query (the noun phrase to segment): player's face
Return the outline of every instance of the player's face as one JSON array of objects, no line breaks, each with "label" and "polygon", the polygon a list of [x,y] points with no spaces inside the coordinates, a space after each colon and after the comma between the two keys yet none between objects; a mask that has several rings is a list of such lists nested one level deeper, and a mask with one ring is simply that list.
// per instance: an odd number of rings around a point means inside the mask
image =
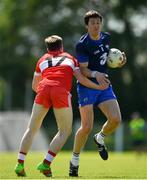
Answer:
[{"label": "player's face", "polygon": [[97,36],[101,30],[101,24],[102,24],[100,19],[98,18],[90,18],[88,22],[88,26],[87,24],[86,27],[88,31],[88,33],[92,36]]}]

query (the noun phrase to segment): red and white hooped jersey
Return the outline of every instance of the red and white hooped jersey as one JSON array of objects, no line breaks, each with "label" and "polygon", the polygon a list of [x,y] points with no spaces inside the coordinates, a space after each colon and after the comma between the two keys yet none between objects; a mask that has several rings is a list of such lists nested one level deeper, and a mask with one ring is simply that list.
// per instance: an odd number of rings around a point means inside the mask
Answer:
[{"label": "red and white hooped jersey", "polygon": [[65,52],[62,52],[55,55],[55,53],[47,53],[45,54],[38,60],[35,71],[35,74],[41,73],[42,75],[43,80],[46,79],[45,82],[46,83],[47,83],[51,86],[60,86],[64,87],[67,91],[70,91],[71,89],[73,76],[73,72],[74,70],[79,68],[78,62],[77,61],[74,57],[69,54]]}]

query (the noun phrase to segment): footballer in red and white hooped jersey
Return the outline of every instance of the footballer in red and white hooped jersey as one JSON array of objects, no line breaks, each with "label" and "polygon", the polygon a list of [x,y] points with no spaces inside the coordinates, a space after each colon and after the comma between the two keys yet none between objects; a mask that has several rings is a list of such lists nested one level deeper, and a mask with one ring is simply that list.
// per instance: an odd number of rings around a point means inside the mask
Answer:
[{"label": "footballer in red and white hooped jersey", "polygon": [[68,91],[72,90],[71,89],[72,82],[73,76],[73,72],[75,69],[79,69],[78,63],[76,59],[72,56],[69,54],[65,52],[60,52],[62,53],[57,52],[58,55],[56,57],[56,52],[50,52],[45,54],[39,59],[39,60],[36,66],[35,73],[36,75],[41,73],[42,74],[42,78],[46,78],[49,81],[50,85],[50,86],[59,85],[64,86],[64,88]]}]

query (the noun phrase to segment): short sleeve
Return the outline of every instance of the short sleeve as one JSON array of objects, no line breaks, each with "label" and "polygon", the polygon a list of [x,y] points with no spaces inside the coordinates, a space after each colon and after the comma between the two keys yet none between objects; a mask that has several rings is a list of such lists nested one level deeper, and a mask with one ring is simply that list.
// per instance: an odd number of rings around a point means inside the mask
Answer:
[{"label": "short sleeve", "polygon": [[78,42],[80,43],[77,43],[76,48],[76,57],[79,63],[89,62],[88,61],[89,59],[86,51],[84,47],[84,44],[82,42]]},{"label": "short sleeve", "polygon": [[35,72],[36,75],[41,73],[41,70],[39,66],[40,64],[41,59],[39,59],[36,65]]},{"label": "short sleeve", "polygon": [[79,64],[77,60],[77,59],[74,58],[74,62],[75,66],[74,70],[79,69]]}]

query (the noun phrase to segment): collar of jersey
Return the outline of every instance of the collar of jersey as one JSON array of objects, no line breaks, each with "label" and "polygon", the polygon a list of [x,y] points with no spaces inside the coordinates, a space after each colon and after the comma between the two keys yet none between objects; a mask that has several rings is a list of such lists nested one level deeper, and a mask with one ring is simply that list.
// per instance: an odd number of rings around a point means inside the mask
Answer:
[{"label": "collar of jersey", "polygon": [[48,54],[50,54],[54,56],[59,54],[63,53],[63,50],[60,50],[56,51],[48,51]]}]

